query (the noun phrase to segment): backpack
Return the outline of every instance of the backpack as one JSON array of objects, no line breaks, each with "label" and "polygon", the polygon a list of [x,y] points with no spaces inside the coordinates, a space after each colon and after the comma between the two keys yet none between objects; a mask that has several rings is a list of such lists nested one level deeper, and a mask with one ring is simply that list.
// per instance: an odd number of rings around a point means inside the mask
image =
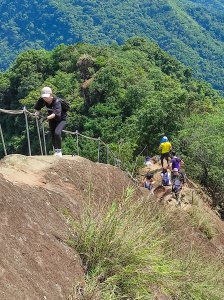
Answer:
[{"label": "backpack", "polygon": [[70,105],[66,100],[59,98],[56,99],[59,100],[61,103],[62,111],[65,112],[69,111],[70,109]]}]

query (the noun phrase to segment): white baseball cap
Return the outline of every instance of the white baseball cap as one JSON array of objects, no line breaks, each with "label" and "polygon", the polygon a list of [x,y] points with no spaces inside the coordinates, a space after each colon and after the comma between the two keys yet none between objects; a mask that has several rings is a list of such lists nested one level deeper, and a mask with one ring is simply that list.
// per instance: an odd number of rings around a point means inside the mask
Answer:
[{"label": "white baseball cap", "polygon": [[50,97],[52,94],[52,89],[49,87],[44,87],[41,91],[41,95],[42,99],[44,97]]}]

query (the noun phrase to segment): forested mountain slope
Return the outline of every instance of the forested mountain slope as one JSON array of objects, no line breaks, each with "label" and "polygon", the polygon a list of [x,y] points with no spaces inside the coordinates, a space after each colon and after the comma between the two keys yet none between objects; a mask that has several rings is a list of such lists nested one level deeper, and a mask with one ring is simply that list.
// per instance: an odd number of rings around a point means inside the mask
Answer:
[{"label": "forested mountain slope", "polygon": [[1,16],[0,25],[0,51],[1,55],[0,64],[1,68],[6,68],[18,52],[31,47],[51,49],[60,43],[70,44],[80,41],[95,43],[109,43],[116,42],[121,45],[127,38],[137,35],[153,39],[164,49],[188,66],[192,67],[195,76],[208,80],[216,89],[223,90],[223,83],[224,74],[223,67],[224,39],[223,35],[224,21],[224,1],[201,1],[177,0],[157,1],[135,0],[121,1],[114,0],[106,1],[99,0],[93,1],[61,0],[35,1],[19,0],[11,1],[1,0],[0,5]]},{"label": "forested mountain slope", "polygon": [[[158,154],[158,142],[165,133],[171,140],[175,149],[183,156],[190,176],[198,180],[212,193],[215,206],[219,205],[224,208],[223,201],[224,190],[223,175],[223,156],[224,142],[223,138],[224,124],[224,101],[217,92],[203,82],[199,82],[193,79],[189,70],[162,50],[155,44],[142,38],[134,38],[127,41],[124,45],[98,46],[80,43],[72,46],[61,45],[51,51],[41,50],[30,50],[20,55],[8,71],[0,74],[0,107],[8,109],[21,108],[23,104],[32,112],[35,101],[40,97],[40,91],[43,86],[51,86],[55,94],[68,100],[71,104],[71,110],[69,114],[67,129],[73,131],[78,131],[88,136],[96,138],[101,137],[127,166],[132,172],[135,168],[139,154]],[[25,121],[24,116],[5,115],[1,116],[1,124],[5,139],[8,153],[17,153],[28,154]],[[96,160],[97,150],[94,142],[82,140],[81,155]],[[66,136],[63,141],[63,154],[73,154],[78,152],[76,141],[72,136]],[[39,147],[34,119],[30,119],[30,133],[32,144],[32,154],[39,154]],[[5,152],[0,142],[0,156]],[[101,157],[105,160],[106,154],[102,148]],[[50,143],[47,151],[51,150]]]}]

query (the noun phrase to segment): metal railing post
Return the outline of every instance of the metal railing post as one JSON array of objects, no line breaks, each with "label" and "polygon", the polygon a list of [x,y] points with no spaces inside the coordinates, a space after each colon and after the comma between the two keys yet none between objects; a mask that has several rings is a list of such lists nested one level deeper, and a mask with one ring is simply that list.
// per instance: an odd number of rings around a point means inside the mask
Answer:
[{"label": "metal railing post", "polygon": [[42,132],[43,138],[44,148],[44,152],[46,156],[47,154],[46,144],[45,133],[44,124],[42,121]]},{"label": "metal railing post", "polygon": [[30,138],[29,131],[28,120],[25,106],[23,109],[25,117],[26,127],[27,136],[28,144],[29,156],[31,156],[31,151]]},{"label": "metal railing post", "polygon": [[77,152],[78,157],[80,153],[79,150],[79,140],[78,136],[79,134],[77,129],[75,133],[76,133],[76,137],[77,151]]},{"label": "metal railing post", "polygon": [[39,117],[35,116],[36,122],[37,131],[38,135],[40,148],[41,152],[41,155],[43,155],[43,151],[41,139],[39,125],[38,118]]},{"label": "metal railing post", "polygon": [[100,162],[100,152],[101,140],[99,136],[98,141],[98,162]]},{"label": "metal railing post", "polygon": [[109,163],[109,147],[110,146],[106,145],[106,159],[108,165]]},{"label": "metal railing post", "polygon": [[0,132],[3,146],[5,156],[7,156],[7,153],[5,145],[4,138],[1,125],[0,123]]}]

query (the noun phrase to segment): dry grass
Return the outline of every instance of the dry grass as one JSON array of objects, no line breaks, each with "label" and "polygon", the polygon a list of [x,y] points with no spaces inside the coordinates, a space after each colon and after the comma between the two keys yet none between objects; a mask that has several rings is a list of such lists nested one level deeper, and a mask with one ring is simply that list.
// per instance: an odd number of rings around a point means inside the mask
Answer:
[{"label": "dry grass", "polygon": [[114,202],[97,212],[94,206],[90,204],[86,206],[86,210],[81,215],[79,220],[73,220],[67,213],[67,217],[73,229],[73,237],[69,240],[69,244],[77,250],[80,255],[84,268],[86,271],[87,285],[82,299],[94,299],[87,296],[95,291],[100,291],[101,298],[107,300],[121,300],[119,299],[134,300],[143,299],[147,300],[154,299],[154,290],[155,286],[164,294],[176,300],[223,300],[224,270],[219,260],[211,262],[205,262],[200,259],[197,254],[190,252],[188,256],[183,260],[174,259],[168,249],[172,248],[169,237],[164,230],[168,219],[172,216],[142,198],[137,201],[132,198],[133,191],[129,189],[126,194],[120,202]]}]

